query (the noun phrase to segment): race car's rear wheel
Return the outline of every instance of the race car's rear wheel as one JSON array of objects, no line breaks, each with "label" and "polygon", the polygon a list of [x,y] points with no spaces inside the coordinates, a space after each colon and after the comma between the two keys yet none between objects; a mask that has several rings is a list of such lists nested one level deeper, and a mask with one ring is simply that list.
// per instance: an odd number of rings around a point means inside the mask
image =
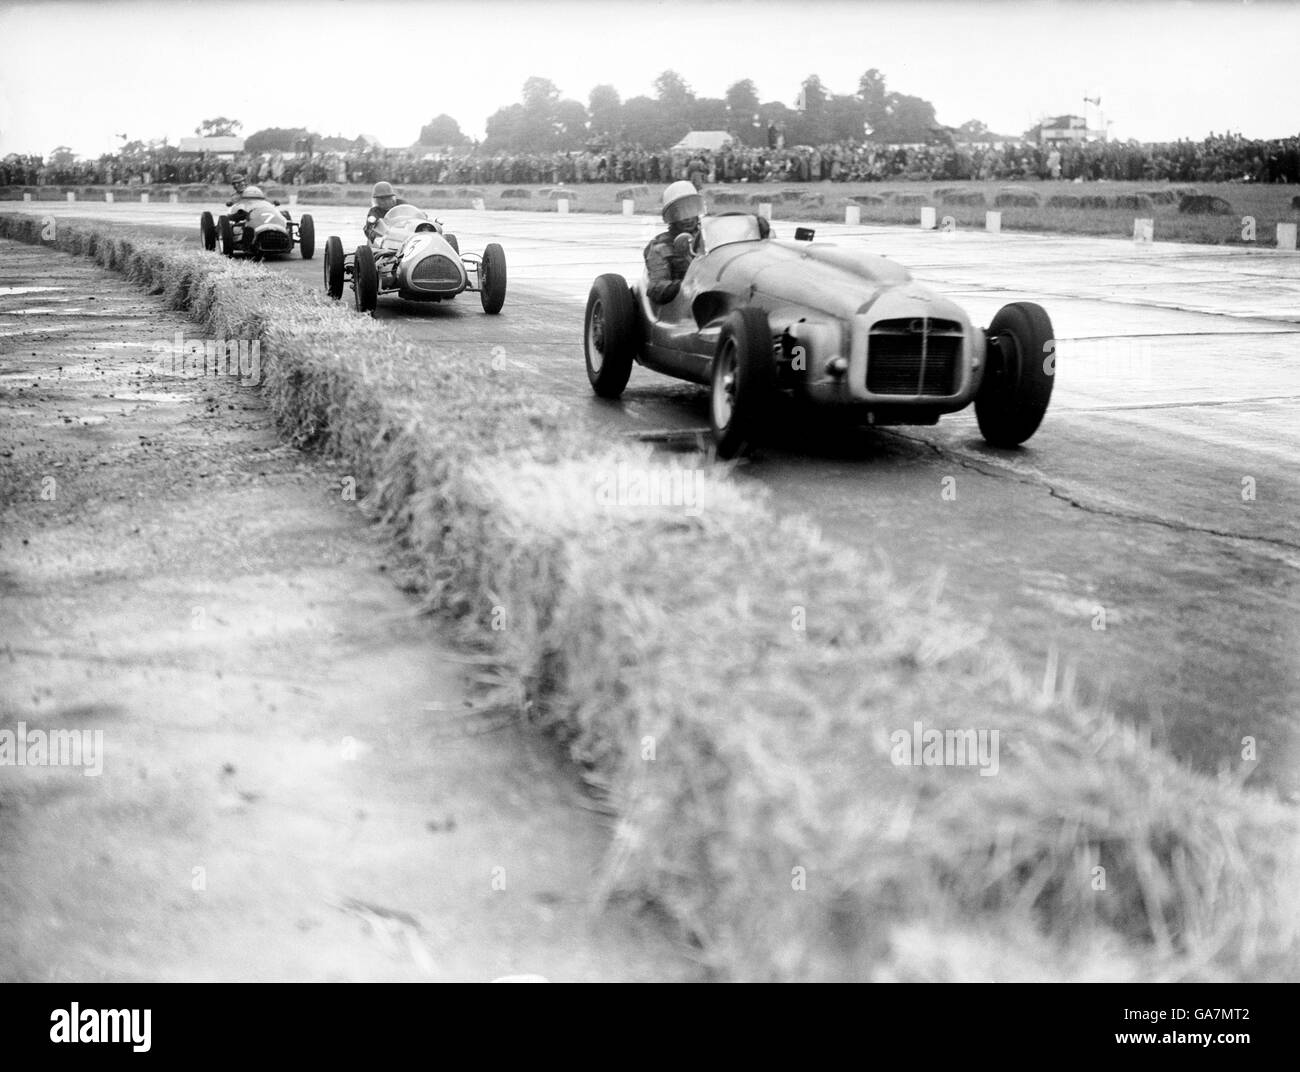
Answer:
[{"label": "race car's rear wheel", "polygon": [[217,219],[217,226],[220,243],[220,251],[223,256],[230,257],[234,255],[235,243],[233,225],[228,216],[222,215]]},{"label": "race car's rear wheel", "polygon": [[310,214],[303,214],[298,227],[300,252],[303,259],[313,259],[315,248],[314,222]]},{"label": "race car's rear wheel", "polygon": [[491,243],[486,246],[480,263],[479,278],[481,304],[485,313],[494,315],[500,312],[505,300],[507,280],[506,260],[502,246],[497,243]]},{"label": "race car's rear wheel", "polygon": [[983,380],[975,400],[976,415],[981,434],[990,445],[1007,448],[1018,446],[1032,436],[1039,426],[1048,406],[1053,387],[1056,357],[1053,326],[1046,312],[1037,303],[1019,302],[1004,306],[996,315],[987,330],[986,364]]},{"label": "race car's rear wheel", "polygon": [[357,248],[354,260],[354,269],[353,280],[355,307],[360,312],[373,314],[377,304],[378,288],[379,284],[378,275],[373,253],[369,246],[363,245]]},{"label": "race car's rear wheel", "polygon": [[773,340],[766,313],[759,309],[743,308],[730,314],[721,330],[712,367],[710,407],[710,421],[719,457],[734,458],[759,438],[769,417],[777,389],[776,366],[773,354]]},{"label": "race car's rear wheel", "polygon": [[330,236],[327,240],[324,250],[324,279],[327,292],[331,298],[337,300],[342,297],[345,281],[345,256],[341,240],[338,236]]},{"label": "race car's rear wheel", "polygon": [[442,237],[450,245],[454,252],[459,253],[459,246],[457,237],[453,234],[444,232]]},{"label": "race car's rear wheel", "polygon": [[213,251],[216,246],[217,235],[215,222],[211,212],[206,211],[201,214],[200,225],[202,246],[205,251]]},{"label": "race car's rear wheel", "polygon": [[586,307],[584,341],[587,375],[595,393],[600,397],[614,399],[621,395],[629,379],[635,357],[640,347],[640,324],[635,302],[625,279],[619,274],[600,275],[592,286]]}]

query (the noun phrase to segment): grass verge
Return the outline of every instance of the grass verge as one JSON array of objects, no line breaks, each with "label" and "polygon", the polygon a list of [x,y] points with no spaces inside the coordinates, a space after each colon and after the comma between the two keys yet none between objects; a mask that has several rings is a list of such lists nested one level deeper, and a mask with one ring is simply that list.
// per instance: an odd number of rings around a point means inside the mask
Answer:
[{"label": "grass verge", "polygon": [[[1187,185],[1152,182],[936,182],[718,184],[705,188],[710,211],[754,210],[760,202],[772,204],[774,221],[845,221],[845,206],[857,204],[862,222],[916,225],[921,205],[935,206],[939,217],[951,216],[957,228],[984,229],[986,210],[1000,210],[1004,230],[1132,238],[1135,217],[1153,219],[1156,241],[1276,248],[1276,223],[1300,222],[1300,197],[1292,185],[1230,183]],[[659,215],[662,184],[592,183],[565,187],[542,185],[402,186],[401,195],[427,209],[472,208],[478,199],[490,210],[556,211],[559,197],[569,199],[571,212],[620,213],[624,196],[634,201],[636,214]],[[368,186],[325,185],[294,187],[266,186],[267,195],[288,204],[291,191],[306,205],[369,204]],[[229,187],[199,186],[150,187],[151,200],[165,203],[173,192],[184,203],[202,203],[215,212],[230,195]],[[25,190],[36,199],[63,201],[70,190],[79,200],[104,202],[106,189],[101,187],[0,187],[0,200],[20,200]],[[1221,214],[1188,214],[1179,209],[1184,194],[1216,202]],[[115,188],[116,201],[139,201],[141,188]],[[1245,217],[1255,220],[1254,237],[1246,239]]]},{"label": "grass verge", "polygon": [[[531,721],[554,732],[607,793],[618,819],[599,893],[641,899],[665,912],[719,976],[739,979],[1292,978],[1299,962],[1300,814],[1271,794],[1189,771],[1129,727],[1079,703],[1053,672],[1033,682],[999,643],[953,615],[934,593],[909,589],[800,521],[778,522],[763,502],[710,465],[676,469],[637,447],[596,444],[568,424],[561,404],[526,390],[472,351],[431,355],[399,334],[267,269],[136,237],[120,229],[61,221],[54,245],[116,269],[193,315],[216,337],[261,339],[266,394],[286,437],[344,458],[375,509],[414,555],[426,601],[519,676]],[[996,775],[972,766],[897,766],[897,748],[918,722],[926,729],[999,732]],[[631,482],[662,477],[694,481],[693,507],[637,505]],[[1,215],[0,236],[39,243],[39,218]]]}]

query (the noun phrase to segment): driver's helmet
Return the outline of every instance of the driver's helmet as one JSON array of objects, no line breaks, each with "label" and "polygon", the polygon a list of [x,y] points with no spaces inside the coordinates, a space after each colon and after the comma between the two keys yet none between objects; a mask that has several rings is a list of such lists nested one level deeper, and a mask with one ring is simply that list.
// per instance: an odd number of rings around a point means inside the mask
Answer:
[{"label": "driver's helmet", "polygon": [[704,201],[692,182],[686,180],[682,180],[673,183],[665,188],[662,199],[662,217],[667,224],[682,223],[699,217],[704,212]]},{"label": "driver's helmet", "polygon": [[248,199],[264,199],[265,195],[259,186],[246,186],[241,193],[243,198]]},{"label": "driver's helmet", "polygon": [[396,198],[392,185],[386,181],[380,181],[375,183],[372,189],[372,198],[376,206],[388,209],[394,206]]}]

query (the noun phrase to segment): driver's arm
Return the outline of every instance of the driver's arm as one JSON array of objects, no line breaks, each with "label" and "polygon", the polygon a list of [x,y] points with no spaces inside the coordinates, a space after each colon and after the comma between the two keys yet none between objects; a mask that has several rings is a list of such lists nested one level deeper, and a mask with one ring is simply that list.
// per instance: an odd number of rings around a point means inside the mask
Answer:
[{"label": "driver's arm", "polygon": [[646,247],[645,256],[648,277],[647,294],[651,300],[661,304],[672,300],[680,290],[680,282],[673,277],[672,265],[660,242],[652,242]]}]

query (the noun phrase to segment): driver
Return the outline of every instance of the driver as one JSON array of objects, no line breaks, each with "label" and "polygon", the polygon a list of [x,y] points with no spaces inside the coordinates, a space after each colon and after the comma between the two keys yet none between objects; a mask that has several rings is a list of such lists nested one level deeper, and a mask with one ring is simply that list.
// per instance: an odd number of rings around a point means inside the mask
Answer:
[{"label": "driver", "polygon": [[386,181],[380,181],[375,183],[372,189],[373,204],[370,209],[363,229],[368,240],[373,241],[375,236],[375,226],[386,214],[390,210],[398,205],[410,204],[395,195],[392,185]]},{"label": "driver", "polygon": [[226,202],[226,207],[232,207],[236,201],[243,199],[248,182],[245,174],[241,172],[234,175],[230,181],[235,192],[235,197]]},{"label": "driver", "polygon": [[[233,180],[238,195],[227,203],[229,207],[234,205],[234,209],[230,214],[230,220],[235,223],[242,223],[247,221],[250,215],[246,202],[257,200],[265,200],[265,196],[260,187],[247,185],[246,181],[242,175]],[[253,234],[250,229],[245,228],[243,234],[243,248],[252,248]]]},{"label": "driver", "polygon": [[[671,184],[665,188],[662,199],[662,216],[669,229],[656,236],[645,248],[644,255],[648,276],[647,294],[652,301],[662,304],[670,301],[676,296],[691,261],[701,248],[700,217],[704,207],[702,197],[690,181],[682,180]],[[680,248],[675,242],[680,235],[690,235],[689,245],[684,242]]]}]

